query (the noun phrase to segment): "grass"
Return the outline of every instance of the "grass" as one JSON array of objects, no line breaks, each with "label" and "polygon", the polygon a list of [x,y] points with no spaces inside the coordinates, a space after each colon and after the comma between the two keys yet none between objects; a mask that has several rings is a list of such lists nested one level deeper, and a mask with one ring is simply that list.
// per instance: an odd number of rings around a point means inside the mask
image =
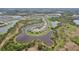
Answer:
[{"label": "grass", "polygon": [[72,39],[71,40],[75,43],[79,45],[79,37],[77,36]]},{"label": "grass", "polygon": [[23,47],[24,49],[26,45],[19,43],[15,43],[12,41],[8,41],[10,42],[6,44],[1,50],[6,51],[4,50],[9,51],[18,51],[23,49]]},{"label": "grass", "polygon": [[76,26],[70,24],[66,24],[66,27],[69,32],[72,32],[76,30]]},{"label": "grass", "polygon": [[66,40],[62,39],[60,40],[59,40],[57,44],[54,48],[54,50],[58,50],[56,49],[63,47],[65,43],[65,41]]}]

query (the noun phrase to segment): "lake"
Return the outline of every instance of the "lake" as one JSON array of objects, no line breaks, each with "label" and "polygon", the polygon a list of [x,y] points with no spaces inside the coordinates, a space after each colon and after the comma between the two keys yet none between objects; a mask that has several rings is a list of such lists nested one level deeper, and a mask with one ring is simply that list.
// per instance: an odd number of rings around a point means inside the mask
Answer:
[{"label": "lake", "polygon": [[79,25],[79,20],[73,20],[73,22],[77,25]]},{"label": "lake", "polygon": [[15,25],[16,23],[17,22],[23,18],[20,16],[0,16],[0,21],[4,22],[5,23],[9,23],[5,26],[0,27],[0,34],[5,34],[8,30],[9,29]]}]

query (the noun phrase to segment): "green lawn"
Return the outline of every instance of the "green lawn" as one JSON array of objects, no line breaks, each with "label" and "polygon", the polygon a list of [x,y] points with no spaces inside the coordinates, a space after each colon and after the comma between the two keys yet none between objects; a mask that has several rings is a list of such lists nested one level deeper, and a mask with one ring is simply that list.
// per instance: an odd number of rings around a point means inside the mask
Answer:
[{"label": "green lawn", "polygon": [[77,36],[73,38],[72,41],[79,45],[79,37]]},{"label": "green lawn", "polygon": [[58,42],[56,46],[55,45],[54,50],[56,50],[60,48],[64,47],[65,41],[64,39],[60,39],[62,40],[58,40]]},{"label": "green lawn", "polygon": [[71,32],[75,31],[77,27],[75,25],[67,24],[66,23],[66,27],[69,32]]}]

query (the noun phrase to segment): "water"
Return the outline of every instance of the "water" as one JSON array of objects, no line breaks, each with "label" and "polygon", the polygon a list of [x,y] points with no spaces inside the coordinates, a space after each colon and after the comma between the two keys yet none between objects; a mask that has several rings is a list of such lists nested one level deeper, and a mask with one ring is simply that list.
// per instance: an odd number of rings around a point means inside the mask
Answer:
[{"label": "water", "polygon": [[7,32],[9,28],[13,27],[16,23],[17,22],[19,21],[17,20],[13,21],[8,22],[8,25],[1,27],[0,28],[0,34],[3,34]]},{"label": "water", "polygon": [[21,16],[0,16],[0,21],[6,21],[4,22],[15,20],[19,20],[23,17]]},{"label": "water", "polygon": [[73,20],[73,22],[77,25],[79,25],[79,20]]},{"label": "water", "polygon": [[53,21],[52,24],[53,29],[54,28],[57,27],[59,22],[57,21]]},{"label": "water", "polygon": [[19,19],[20,21],[22,17],[20,16],[0,16],[0,21],[3,21],[4,23],[8,23],[6,26],[0,27],[0,34],[5,34],[8,30],[9,29],[15,25],[17,21],[18,23]]}]

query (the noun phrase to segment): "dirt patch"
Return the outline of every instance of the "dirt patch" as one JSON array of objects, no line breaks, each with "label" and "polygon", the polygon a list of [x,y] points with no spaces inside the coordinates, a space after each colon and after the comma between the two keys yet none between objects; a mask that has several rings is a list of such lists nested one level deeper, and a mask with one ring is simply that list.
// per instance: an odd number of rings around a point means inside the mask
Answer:
[{"label": "dirt patch", "polygon": [[28,48],[27,52],[28,51],[38,51],[38,45],[36,44],[35,46]]},{"label": "dirt patch", "polygon": [[21,51],[38,51],[38,44],[37,43],[32,47],[31,47],[26,50],[26,48]]},{"label": "dirt patch", "polygon": [[66,43],[64,47],[66,50],[71,51],[79,51],[79,46],[73,42],[70,41]]},{"label": "dirt patch", "polygon": [[65,48],[62,48],[58,49],[58,51],[66,51],[66,49]]},{"label": "dirt patch", "polygon": [[79,51],[79,46],[73,42],[71,41],[67,42],[66,42],[64,46],[64,48],[61,48],[57,50],[59,51]]}]

